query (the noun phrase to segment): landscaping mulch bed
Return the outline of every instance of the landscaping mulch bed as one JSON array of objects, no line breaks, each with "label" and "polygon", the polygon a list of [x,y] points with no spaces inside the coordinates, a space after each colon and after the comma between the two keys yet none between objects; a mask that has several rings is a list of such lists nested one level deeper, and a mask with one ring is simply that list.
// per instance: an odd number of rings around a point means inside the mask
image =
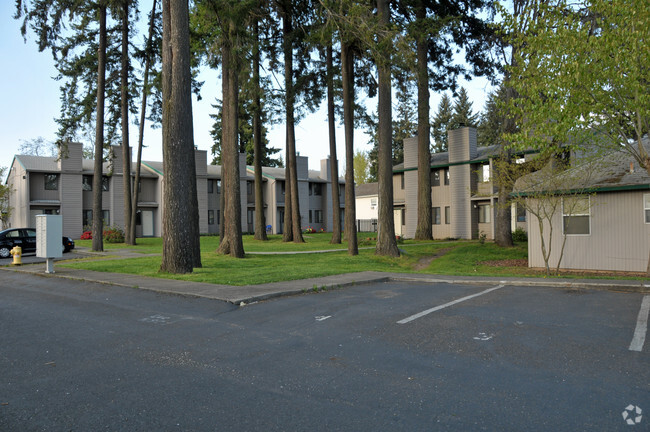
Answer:
[{"label": "landscaping mulch bed", "polygon": [[485,261],[479,262],[479,264],[488,266],[493,267],[528,267],[528,259],[510,259],[508,260],[497,260]]}]

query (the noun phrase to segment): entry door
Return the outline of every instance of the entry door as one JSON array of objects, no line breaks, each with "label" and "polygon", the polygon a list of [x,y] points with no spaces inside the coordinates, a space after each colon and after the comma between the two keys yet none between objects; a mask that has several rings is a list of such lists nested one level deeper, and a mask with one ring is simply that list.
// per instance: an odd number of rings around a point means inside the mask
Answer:
[{"label": "entry door", "polygon": [[154,218],[153,211],[149,210],[144,210],[141,212],[142,222],[142,237],[154,237]]}]

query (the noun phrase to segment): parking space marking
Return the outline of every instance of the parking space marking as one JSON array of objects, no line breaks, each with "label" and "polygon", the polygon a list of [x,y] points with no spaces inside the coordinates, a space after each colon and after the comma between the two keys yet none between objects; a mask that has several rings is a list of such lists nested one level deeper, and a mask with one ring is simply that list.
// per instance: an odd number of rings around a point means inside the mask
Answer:
[{"label": "parking space marking", "polygon": [[476,297],[483,295],[502,288],[506,285],[505,284],[501,284],[497,286],[483,291],[479,293],[464,297],[450,302],[421,312],[414,315],[408,317],[396,322],[399,324],[405,324],[434,312],[454,305]]},{"label": "parking space marking", "polygon": [[638,315],[636,327],[632,341],[629,348],[630,351],[642,351],[646,336],[648,324],[648,318],[650,311],[650,295],[645,295],[642,301],[640,310]]}]

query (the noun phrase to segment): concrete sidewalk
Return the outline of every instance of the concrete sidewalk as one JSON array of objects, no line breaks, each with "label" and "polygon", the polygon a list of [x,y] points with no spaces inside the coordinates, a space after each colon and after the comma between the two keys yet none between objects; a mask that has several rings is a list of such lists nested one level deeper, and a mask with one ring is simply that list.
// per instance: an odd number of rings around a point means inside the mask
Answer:
[{"label": "concrete sidewalk", "polygon": [[558,279],[524,278],[471,277],[374,272],[370,271],[299,280],[277,282],[258,285],[238,286],[182,281],[168,279],[74,269],[55,266],[55,274],[45,274],[45,264],[34,264],[17,267],[0,267],[1,270],[27,273],[42,276],[109,284],[155,291],[161,293],[208,298],[238,304],[264,300],[276,297],[294,295],[324,289],[336,289],[352,285],[393,281],[428,283],[472,284],[487,285],[504,284],[518,286],[543,286],[571,288],[604,289],[625,292],[650,293],[650,281],[635,281],[592,279]]}]

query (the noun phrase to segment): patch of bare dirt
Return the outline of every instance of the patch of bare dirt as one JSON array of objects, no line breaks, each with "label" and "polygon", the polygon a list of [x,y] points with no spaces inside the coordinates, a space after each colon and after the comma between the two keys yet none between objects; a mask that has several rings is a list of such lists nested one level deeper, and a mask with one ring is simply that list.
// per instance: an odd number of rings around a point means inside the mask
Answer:
[{"label": "patch of bare dirt", "polygon": [[444,248],[437,251],[434,255],[421,258],[418,261],[414,266],[414,270],[422,270],[426,268],[430,265],[432,261],[444,255],[455,248]]}]

